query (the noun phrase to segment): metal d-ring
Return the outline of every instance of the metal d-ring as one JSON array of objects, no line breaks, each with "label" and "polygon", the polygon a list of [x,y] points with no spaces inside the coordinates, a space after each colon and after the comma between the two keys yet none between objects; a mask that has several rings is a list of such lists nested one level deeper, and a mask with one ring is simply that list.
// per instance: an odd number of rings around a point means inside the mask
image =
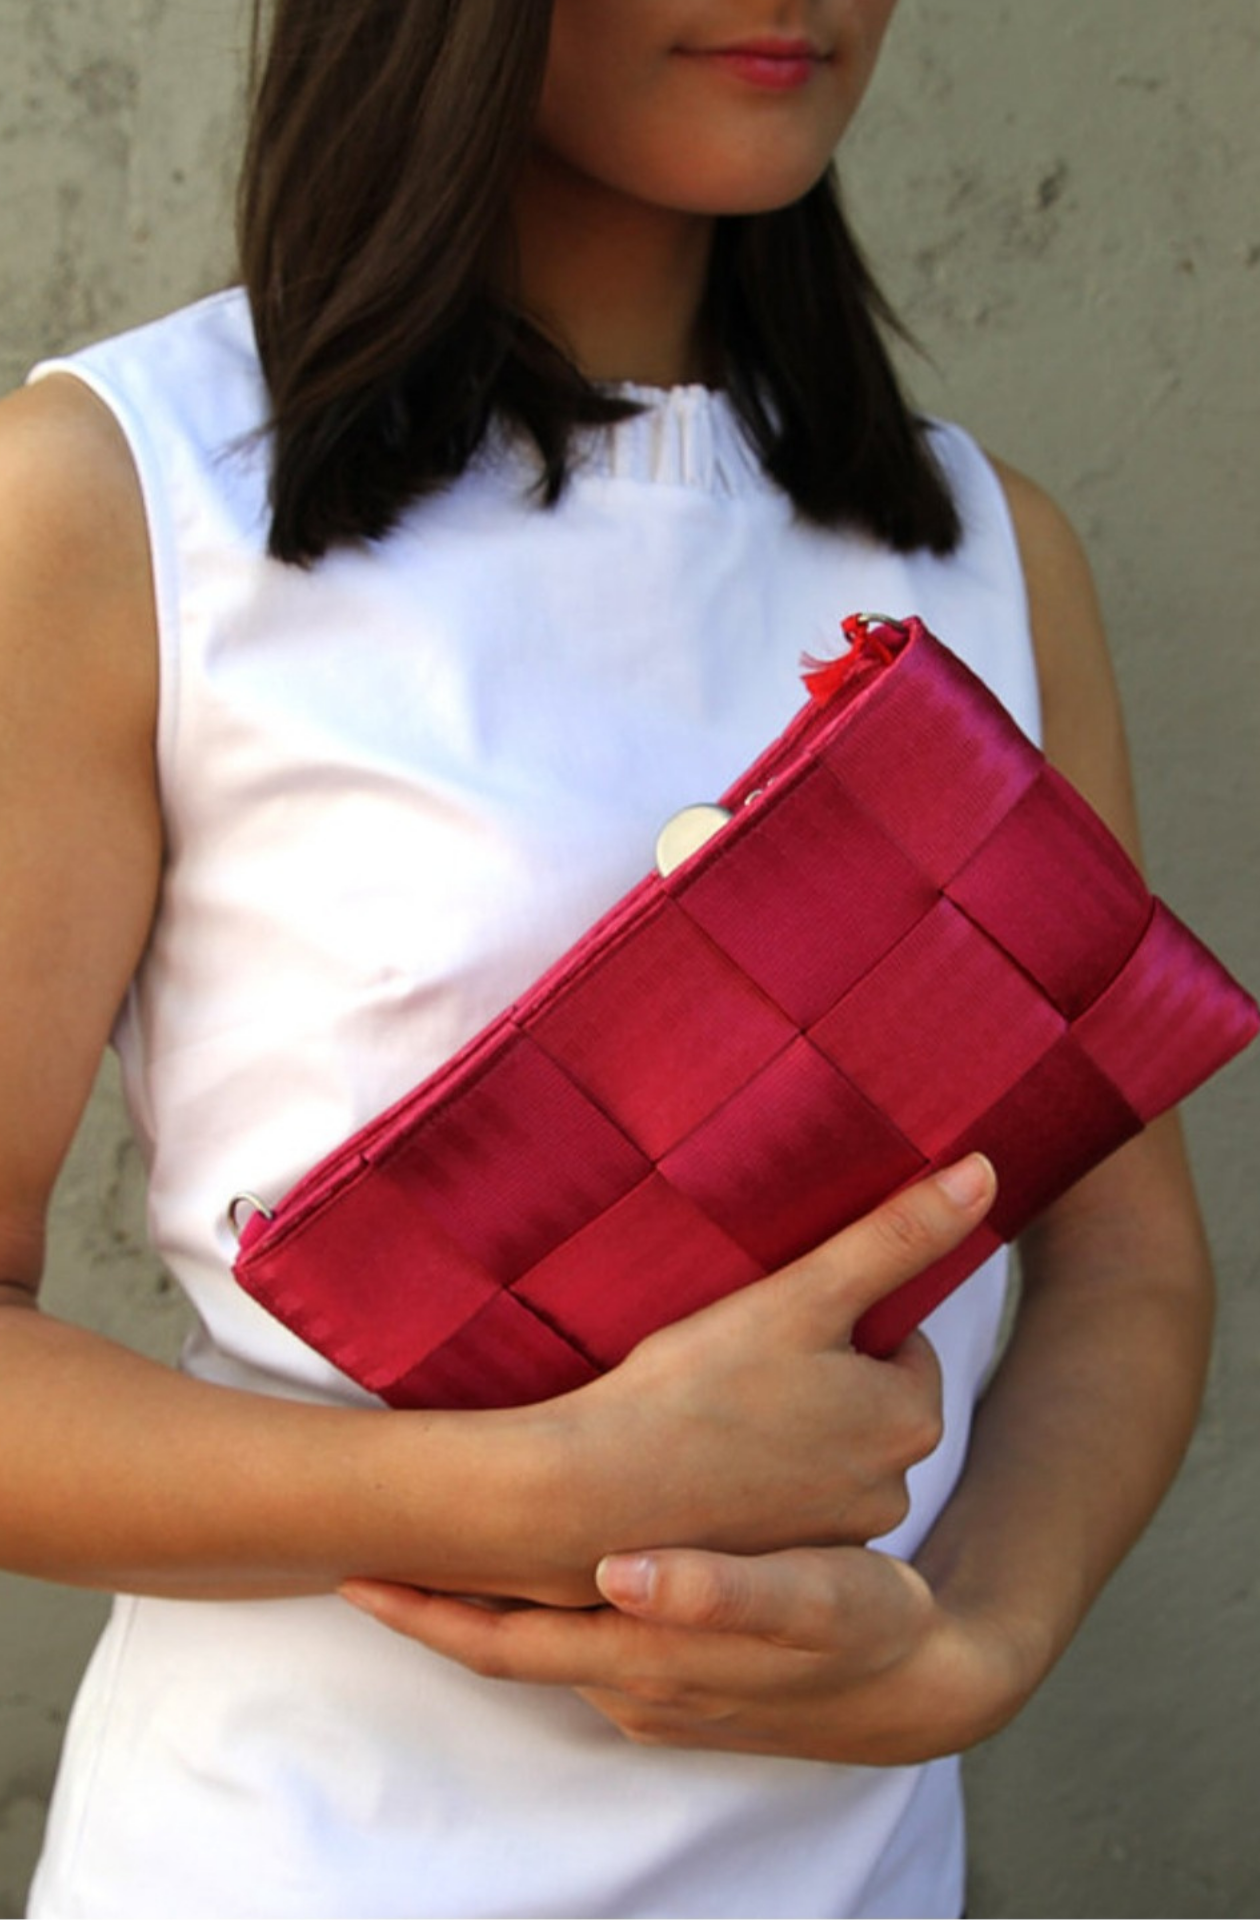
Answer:
[{"label": "metal d-ring", "polygon": [[239,1218],[240,1208],[247,1206],[268,1221],[275,1219],[275,1212],[258,1195],[248,1191],[243,1191],[234,1196],[230,1202],[227,1211],[227,1217],[235,1237],[240,1240],[243,1229]]}]

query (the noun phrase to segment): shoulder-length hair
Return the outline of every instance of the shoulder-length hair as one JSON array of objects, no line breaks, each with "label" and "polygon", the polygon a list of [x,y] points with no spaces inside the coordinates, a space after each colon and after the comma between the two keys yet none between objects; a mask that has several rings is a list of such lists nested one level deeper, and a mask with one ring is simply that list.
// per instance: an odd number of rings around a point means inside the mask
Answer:
[{"label": "shoulder-length hair", "polygon": [[[513,186],[529,147],[546,58],[552,0],[275,0],[266,57],[260,61],[240,196],[240,256],[272,411],[271,553],[307,565],[337,544],[383,537],[410,503],[447,485],[467,467],[496,416],[530,435],[541,458],[540,498],[552,505],[566,486],[574,428],[623,418],[633,407],[592,383],[495,289]],[[763,466],[811,521],[855,526],[897,550],[951,551],[960,535],[956,509],[921,426],[901,393],[882,332],[900,330],[845,221],[833,173],[784,210],[718,220],[706,318],[723,380]],[[262,0],[255,0],[255,48],[260,44]]]}]

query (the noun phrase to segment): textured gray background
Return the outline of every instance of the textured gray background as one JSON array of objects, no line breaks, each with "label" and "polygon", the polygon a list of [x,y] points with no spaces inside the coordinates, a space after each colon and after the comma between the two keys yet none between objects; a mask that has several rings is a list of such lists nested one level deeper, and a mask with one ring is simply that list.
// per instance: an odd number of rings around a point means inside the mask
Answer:
[{"label": "textured gray background", "polygon": [[[1256,111],[1260,22],[1258,0],[904,0],[880,79],[845,161],[853,203],[886,283],[932,357],[910,368],[924,404],[958,417],[1063,498],[1092,548],[1126,695],[1154,882],[1253,986],[1260,984],[1260,707],[1253,636],[1260,595],[1260,125]],[[1206,1417],[1186,1471],[1158,1520],[1022,1723],[972,1758],[974,1915],[1253,1915],[1260,1911],[1258,1534],[1260,1263],[1256,1247],[1260,1056],[1239,1064],[1193,1100],[1188,1119],[1224,1291],[1218,1358]],[[121,327],[219,283],[230,271],[229,205],[245,27],[237,0],[0,0],[0,385],[16,382],[39,353]],[[143,1248],[138,1170],[107,1074],[61,1187],[48,1302],[135,1343],[173,1352],[180,1310]],[[68,1700],[102,1608],[97,1598],[7,1579],[0,1589],[0,1913],[18,1913]]]}]

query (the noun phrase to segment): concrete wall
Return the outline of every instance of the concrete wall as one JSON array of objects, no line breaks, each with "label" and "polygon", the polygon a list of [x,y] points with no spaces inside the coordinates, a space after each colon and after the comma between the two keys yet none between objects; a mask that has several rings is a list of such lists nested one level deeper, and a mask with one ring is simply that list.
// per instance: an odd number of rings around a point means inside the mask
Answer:
[{"label": "concrete wall", "polygon": [[[882,74],[847,160],[852,198],[887,283],[939,368],[911,365],[918,394],[1044,480],[1068,504],[1094,552],[1127,702],[1155,883],[1249,981],[1260,985],[1260,708],[1253,627],[1260,594],[1260,128],[1255,111],[1260,4],[1237,0],[904,0]],[[1257,1187],[1260,1056],[1232,1069],[1192,1102],[1188,1121],[1224,1289],[1219,1354],[1204,1426],[1178,1489],[1021,1725],[972,1758],[975,1915],[1247,1915],[1260,1911],[1255,1783],[1260,1774],[1260,1596],[1257,1592],[1260,1312]],[[0,380],[15,381],[37,353],[140,319],[221,279],[228,260],[227,213],[244,22],[235,0],[4,0],[0,18]],[[143,1249],[137,1171],[107,1075],[60,1191],[49,1303],[160,1352],[174,1349],[180,1311]],[[68,1699],[101,1610],[97,1599],[8,1580],[0,1592],[0,1913],[17,1912]]]}]

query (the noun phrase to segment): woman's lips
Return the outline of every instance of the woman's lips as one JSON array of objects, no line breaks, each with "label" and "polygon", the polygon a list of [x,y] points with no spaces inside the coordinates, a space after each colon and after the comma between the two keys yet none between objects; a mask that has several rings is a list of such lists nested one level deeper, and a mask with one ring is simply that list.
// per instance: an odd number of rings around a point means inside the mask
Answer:
[{"label": "woman's lips", "polygon": [[714,49],[681,49],[686,57],[703,62],[749,85],[772,91],[791,91],[806,85],[824,63],[824,58],[807,42],[766,40],[745,42]]}]

